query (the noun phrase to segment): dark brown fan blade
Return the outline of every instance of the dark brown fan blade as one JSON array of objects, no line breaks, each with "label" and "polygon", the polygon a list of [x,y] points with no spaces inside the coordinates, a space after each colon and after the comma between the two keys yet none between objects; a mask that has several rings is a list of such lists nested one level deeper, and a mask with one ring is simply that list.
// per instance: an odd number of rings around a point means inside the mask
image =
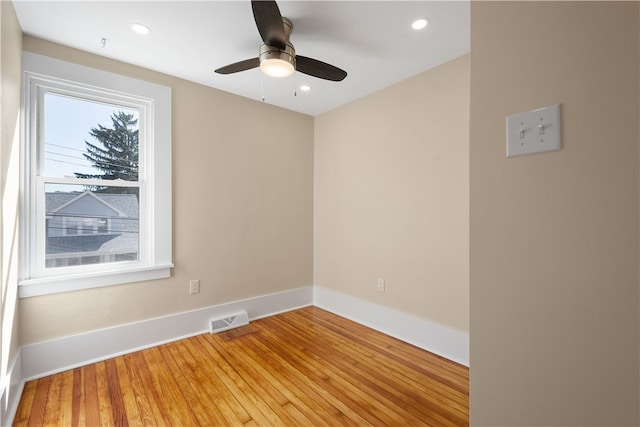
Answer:
[{"label": "dark brown fan blade", "polygon": [[258,30],[264,43],[270,46],[276,47],[280,49],[284,49],[287,41],[282,17],[276,2],[272,1],[253,0],[251,3],[256,24]]},{"label": "dark brown fan blade", "polygon": [[238,62],[216,69],[215,72],[221,74],[230,74],[243,71],[254,68],[258,67],[260,64],[259,58],[256,57]]},{"label": "dark brown fan blade", "polygon": [[296,70],[305,74],[331,81],[342,81],[347,76],[347,72],[341,69],[327,63],[307,57],[296,55]]}]

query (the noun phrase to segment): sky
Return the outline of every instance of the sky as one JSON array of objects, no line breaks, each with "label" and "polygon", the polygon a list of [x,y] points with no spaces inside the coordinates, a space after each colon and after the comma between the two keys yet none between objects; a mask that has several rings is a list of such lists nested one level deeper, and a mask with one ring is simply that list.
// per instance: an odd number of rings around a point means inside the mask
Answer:
[{"label": "sky", "polygon": [[111,115],[117,111],[124,111],[135,114],[134,118],[138,118],[138,111],[110,105],[47,93],[45,97],[45,123],[44,127],[45,147],[44,159],[45,157],[44,175],[51,177],[75,177],[74,172],[87,173],[100,173],[100,171],[92,167],[91,162],[82,157],[86,150],[85,140],[100,147],[100,143],[90,135],[90,130],[100,124],[106,127],[112,127]]}]

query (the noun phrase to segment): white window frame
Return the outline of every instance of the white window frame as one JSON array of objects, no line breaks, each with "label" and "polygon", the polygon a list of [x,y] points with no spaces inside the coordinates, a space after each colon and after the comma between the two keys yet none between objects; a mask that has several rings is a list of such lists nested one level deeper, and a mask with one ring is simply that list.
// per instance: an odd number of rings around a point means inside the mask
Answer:
[{"label": "white window frame", "polygon": [[[21,236],[19,298],[170,277],[172,263],[171,166],[171,89],[168,87],[24,51],[23,57],[22,137],[21,150],[22,177],[21,182]],[[139,260],[68,267],[44,268],[45,231],[45,180],[39,173],[44,167],[40,137],[44,95],[48,92],[116,105],[128,106],[140,110],[139,179],[137,183],[121,182],[117,185],[139,187],[140,207],[140,233]],[[46,183],[78,184],[75,178],[58,178],[46,177]],[[87,180],[81,182],[91,185],[93,180]]]}]

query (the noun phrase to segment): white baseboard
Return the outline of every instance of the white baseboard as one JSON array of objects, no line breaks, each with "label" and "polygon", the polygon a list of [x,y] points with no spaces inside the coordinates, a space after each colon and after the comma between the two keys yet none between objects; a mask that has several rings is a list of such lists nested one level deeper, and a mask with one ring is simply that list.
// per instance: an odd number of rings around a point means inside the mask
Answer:
[{"label": "white baseboard", "polygon": [[25,382],[23,378],[21,358],[21,347],[15,353],[8,369],[7,374],[0,385],[0,426],[7,426],[12,425],[24,386]]},{"label": "white baseboard", "polygon": [[364,325],[468,367],[469,363],[469,334],[443,325],[432,322],[389,308],[369,302],[318,286],[313,286],[313,302],[315,306],[326,310]]},{"label": "white baseboard", "polygon": [[157,318],[37,343],[21,346],[22,377],[26,381],[110,358],[135,351],[207,332],[209,328],[208,322],[210,318],[226,316],[244,310],[252,320],[311,305],[313,301],[313,286],[266,295]]}]

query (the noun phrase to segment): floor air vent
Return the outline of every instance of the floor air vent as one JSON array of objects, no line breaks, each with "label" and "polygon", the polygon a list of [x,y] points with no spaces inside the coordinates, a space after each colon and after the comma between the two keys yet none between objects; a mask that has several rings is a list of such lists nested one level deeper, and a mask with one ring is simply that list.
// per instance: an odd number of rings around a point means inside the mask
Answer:
[{"label": "floor air vent", "polygon": [[214,319],[210,319],[210,331],[212,334],[224,331],[238,327],[248,325],[249,323],[247,312],[243,311],[226,317]]}]

